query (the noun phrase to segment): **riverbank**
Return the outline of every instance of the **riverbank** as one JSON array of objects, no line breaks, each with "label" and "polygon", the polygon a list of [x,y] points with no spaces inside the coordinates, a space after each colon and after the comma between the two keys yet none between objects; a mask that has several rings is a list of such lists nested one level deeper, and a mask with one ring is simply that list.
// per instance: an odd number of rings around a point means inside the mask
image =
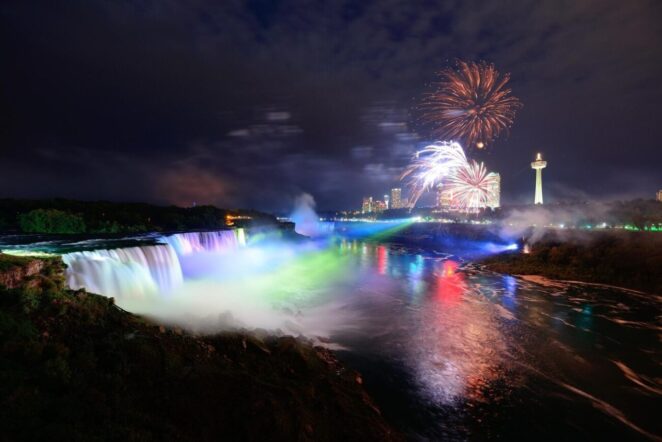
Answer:
[{"label": "riverbank", "polygon": [[662,294],[662,235],[655,233],[611,233],[607,232],[590,235],[579,235],[560,237],[556,235],[549,235],[534,243],[526,245],[526,253],[519,251],[494,255],[480,261],[480,264],[495,272],[517,275],[537,275],[551,279],[611,285],[656,294]]},{"label": "riverbank", "polygon": [[9,257],[0,254],[0,281],[11,281],[11,285],[0,283],[0,419],[4,435],[17,440],[42,438],[46,435],[54,439],[83,440],[126,439],[133,440],[262,440],[266,437],[273,440],[400,440],[398,436],[385,421],[363,388],[361,375],[343,367],[331,352],[300,339],[245,333],[228,333],[211,336],[193,336],[178,329],[156,324],[122,310],[111,299],[85,292],[66,290],[63,285],[62,260]]}]

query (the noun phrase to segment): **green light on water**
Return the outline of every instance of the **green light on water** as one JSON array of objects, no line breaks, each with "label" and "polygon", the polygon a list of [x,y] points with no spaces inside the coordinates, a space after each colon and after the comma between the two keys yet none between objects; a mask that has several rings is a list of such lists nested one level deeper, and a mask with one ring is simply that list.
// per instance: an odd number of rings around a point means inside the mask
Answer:
[{"label": "green light on water", "polygon": [[417,219],[409,219],[392,227],[385,230],[380,231],[369,237],[369,239],[378,240],[382,240],[386,239],[409,226],[414,223]]},{"label": "green light on water", "polygon": [[349,256],[336,249],[308,252],[303,254],[268,272],[251,276],[240,281],[239,287],[251,293],[262,293],[272,301],[291,300],[303,300],[317,296],[318,289],[333,281],[341,279],[346,272]]}]

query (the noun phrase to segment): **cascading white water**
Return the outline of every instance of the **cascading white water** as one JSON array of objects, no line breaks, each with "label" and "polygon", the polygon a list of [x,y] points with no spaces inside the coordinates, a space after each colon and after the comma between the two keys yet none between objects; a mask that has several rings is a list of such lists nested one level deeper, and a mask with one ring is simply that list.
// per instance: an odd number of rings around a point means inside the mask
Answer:
[{"label": "cascading white water", "polygon": [[163,244],[132,247],[118,249],[85,251],[68,253],[61,256],[67,265],[66,275],[67,285],[73,289],[84,288],[90,292],[118,298],[138,298],[160,294],[166,294],[182,285],[183,275],[180,257],[198,252],[224,252],[245,245],[245,235],[243,229],[212,232],[195,232],[174,234],[162,238]]},{"label": "cascading white water", "polygon": [[235,249],[240,246],[245,245],[245,236],[243,228],[233,230],[202,232],[194,232],[180,233],[164,237],[163,240],[175,249],[179,255],[187,255],[192,253],[205,251],[210,252],[222,252]]},{"label": "cascading white water", "polygon": [[75,289],[84,288],[88,291],[114,297],[142,297],[156,294],[158,292],[168,292],[181,284],[183,279],[180,262],[173,248],[167,245],[151,245],[118,249],[75,252],[63,255],[63,260],[68,266],[66,273],[67,283],[70,288]]}]

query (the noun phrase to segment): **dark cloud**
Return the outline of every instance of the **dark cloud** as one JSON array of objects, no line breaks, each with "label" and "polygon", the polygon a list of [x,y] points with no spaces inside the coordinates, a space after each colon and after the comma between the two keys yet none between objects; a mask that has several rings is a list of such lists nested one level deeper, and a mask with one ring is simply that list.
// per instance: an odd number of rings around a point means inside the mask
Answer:
[{"label": "dark cloud", "polygon": [[569,197],[604,198],[623,194],[649,196],[661,186],[659,168],[662,158],[658,133],[662,67],[662,15],[657,1],[511,1],[507,2],[455,1],[230,1],[88,2],[9,1],[0,6],[0,47],[5,62],[2,71],[2,149],[0,180],[3,196],[65,196],[85,198],[136,199],[183,204],[190,201],[283,210],[303,191],[312,193],[321,208],[358,206],[362,194],[382,195],[395,182],[402,166],[427,135],[408,112],[437,70],[457,57],[492,61],[503,71],[512,73],[512,88],[525,104],[509,136],[503,137],[485,153],[475,153],[493,169],[501,172],[505,200],[516,201],[531,197],[533,176],[528,164],[537,149],[543,151],[550,164],[544,175],[550,190],[547,200]]}]

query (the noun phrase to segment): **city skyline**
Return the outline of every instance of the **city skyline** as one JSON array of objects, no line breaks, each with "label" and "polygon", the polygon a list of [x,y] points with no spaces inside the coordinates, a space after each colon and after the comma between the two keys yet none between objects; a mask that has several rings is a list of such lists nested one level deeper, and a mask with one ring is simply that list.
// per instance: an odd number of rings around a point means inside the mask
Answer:
[{"label": "city skyline", "polygon": [[[493,171],[488,172],[483,163],[468,160],[460,143],[437,142],[427,146],[414,155],[410,165],[400,173],[400,181],[406,184],[410,195],[402,202],[402,191],[401,187],[391,188],[390,194],[384,194],[383,200],[377,200],[372,196],[364,196],[362,200],[361,213],[369,213],[392,209],[421,207],[420,198],[434,192],[436,197],[430,206],[445,211],[474,212],[488,208],[493,210],[501,206],[501,174]],[[536,189],[536,195],[540,192]]]}]

